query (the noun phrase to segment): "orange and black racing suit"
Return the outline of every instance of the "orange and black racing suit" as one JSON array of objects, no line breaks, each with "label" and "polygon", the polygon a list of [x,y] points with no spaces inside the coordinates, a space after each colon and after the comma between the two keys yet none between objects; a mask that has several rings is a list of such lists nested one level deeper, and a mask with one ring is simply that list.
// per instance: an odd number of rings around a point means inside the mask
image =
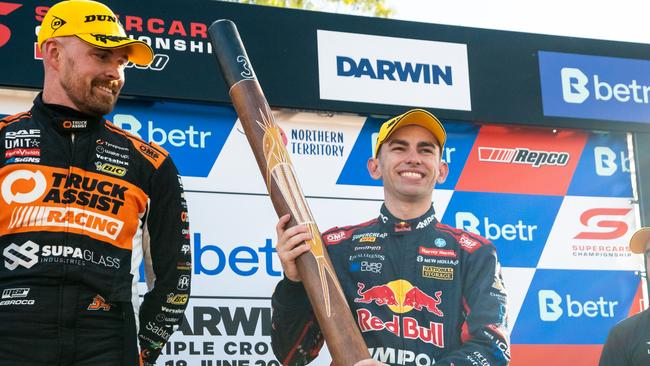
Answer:
[{"label": "orange and black racing suit", "polygon": [[[180,178],[171,159],[163,149],[126,133],[101,117],[91,117],[65,107],[45,104],[39,94],[30,111],[0,120],[0,248],[2,255],[0,266],[0,320],[3,330],[0,334],[0,363],[13,366],[96,365],[138,365],[140,356],[146,365],[154,362],[176,326],[181,322],[190,292],[191,260],[186,202]],[[141,305],[137,287],[141,262],[149,288]]]},{"label": "orange and black racing suit", "polygon": [[[351,310],[372,357],[390,365],[506,365],[510,360],[506,310],[507,298],[494,245],[484,238],[439,223],[435,218],[433,207],[421,217],[405,221],[395,218],[383,205],[379,218],[359,225],[332,229],[324,233],[322,237]],[[272,299],[273,310],[272,344],[275,355],[285,365],[304,365],[316,357],[323,343],[322,335],[301,283],[296,283],[284,278],[277,286]]]}]

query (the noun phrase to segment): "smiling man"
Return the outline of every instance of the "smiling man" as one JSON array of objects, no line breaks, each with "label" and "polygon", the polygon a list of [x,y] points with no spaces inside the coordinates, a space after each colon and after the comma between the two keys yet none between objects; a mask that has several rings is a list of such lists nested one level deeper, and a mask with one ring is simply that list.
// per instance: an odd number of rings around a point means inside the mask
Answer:
[{"label": "smiling man", "polygon": [[[4,260],[0,267],[0,322],[7,331],[0,335],[0,363],[8,365],[52,366],[83,365],[129,366],[153,364],[181,319],[189,298],[191,263],[186,204],[177,170],[168,154],[158,146],[147,143],[121,130],[102,117],[114,108],[125,81],[124,71],[128,62],[145,65],[152,61],[153,51],[146,43],[128,38],[114,13],[106,6],[95,1],[71,0],[54,4],[44,18],[38,34],[38,45],[43,54],[44,85],[31,110],[0,120],[0,246]],[[143,261],[148,288],[141,306],[138,292],[139,268]]]},{"label": "smiling man", "polygon": [[[370,176],[383,181],[384,203],[377,218],[361,224],[330,229],[322,235],[353,314],[374,361],[364,360],[364,366],[381,362],[394,365],[504,365],[509,363],[509,333],[507,327],[507,299],[495,248],[489,241],[476,235],[441,224],[436,218],[432,203],[432,193],[436,184],[444,182],[449,172],[448,166],[441,158],[447,135],[440,121],[427,110],[414,109],[387,121],[380,128],[374,153],[367,165]],[[284,215],[277,225],[278,242],[277,251],[284,270],[284,278],[277,286],[272,298],[273,310],[272,344],[276,356],[285,365],[305,365],[316,357],[323,343],[322,334],[306,296],[295,262],[297,257],[310,249],[304,241],[310,238],[307,228],[300,225],[286,228],[290,215]]]}]

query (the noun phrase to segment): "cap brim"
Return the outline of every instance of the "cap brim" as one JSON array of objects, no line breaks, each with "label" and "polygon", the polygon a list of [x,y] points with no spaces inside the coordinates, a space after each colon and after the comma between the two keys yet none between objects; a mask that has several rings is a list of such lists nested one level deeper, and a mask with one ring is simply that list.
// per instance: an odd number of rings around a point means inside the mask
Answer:
[{"label": "cap brim", "polygon": [[631,238],[629,246],[630,251],[637,254],[641,254],[645,252],[646,243],[650,238],[650,227],[645,227],[636,231]]},{"label": "cap brim", "polygon": [[382,143],[386,141],[391,136],[393,132],[407,125],[416,125],[424,128],[430,131],[434,136],[438,142],[442,151],[442,149],[446,141],[446,132],[441,122],[433,115],[423,110],[417,109],[408,112],[395,118],[400,118],[395,125],[388,132],[387,136],[383,139]]},{"label": "cap brim", "polygon": [[124,37],[118,37],[89,34],[76,34],[75,36],[91,46],[104,49],[113,49],[127,47],[129,48],[128,55],[129,60],[135,64],[144,66],[149,64],[153,58],[153,51],[149,45],[142,41]]}]

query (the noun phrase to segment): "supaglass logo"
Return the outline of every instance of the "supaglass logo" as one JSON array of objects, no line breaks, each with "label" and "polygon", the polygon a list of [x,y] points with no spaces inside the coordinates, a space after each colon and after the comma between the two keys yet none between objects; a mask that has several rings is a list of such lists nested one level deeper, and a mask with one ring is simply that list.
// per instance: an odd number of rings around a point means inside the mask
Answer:
[{"label": "supaglass logo", "polygon": [[650,122],[650,61],[596,56],[568,54],[539,51],[539,62],[544,115],[642,122]]},{"label": "supaglass logo", "polygon": [[317,30],[320,99],[386,104],[429,107],[462,110],[471,110],[471,105],[467,50],[466,44],[337,32]]}]

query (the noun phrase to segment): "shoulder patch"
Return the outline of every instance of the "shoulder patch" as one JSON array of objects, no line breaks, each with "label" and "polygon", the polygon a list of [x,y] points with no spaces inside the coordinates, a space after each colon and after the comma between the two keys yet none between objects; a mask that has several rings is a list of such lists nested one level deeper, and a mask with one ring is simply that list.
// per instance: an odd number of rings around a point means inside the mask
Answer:
[{"label": "shoulder patch", "polygon": [[27,112],[23,112],[9,116],[6,117],[2,119],[0,119],[0,130],[9,125],[10,124],[17,122],[23,119],[31,117],[31,112],[29,111],[25,111]]},{"label": "shoulder patch", "polygon": [[451,235],[456,239],[460,247],[465,251],[469,253],[472,253],[481,247],[488,245],[492,245],[488,240],[476,234],[470,233],[466,231],[452,227],[448,225],[440,223],[436,223],[438,229]]},{"label": "shoulder patch", "polygon": [[106,126],[110,131],[121,134],[126,137],[143,156],[146,160],[147,159],[157,170],[169,154],[165,149],[154,143],[148,143],[140,138],[116,126],[107,120]]},{"label": "shoulder patch", "polygon": [[378,221],[376,218],[371,220],[360,224],[342,227],[335,227],[330,229],[321,234],[323,240],[326,245],[333,245],[338,244],[347,239],[351,238],[353,233],[358,230],[364,227],[370,226]]}]

